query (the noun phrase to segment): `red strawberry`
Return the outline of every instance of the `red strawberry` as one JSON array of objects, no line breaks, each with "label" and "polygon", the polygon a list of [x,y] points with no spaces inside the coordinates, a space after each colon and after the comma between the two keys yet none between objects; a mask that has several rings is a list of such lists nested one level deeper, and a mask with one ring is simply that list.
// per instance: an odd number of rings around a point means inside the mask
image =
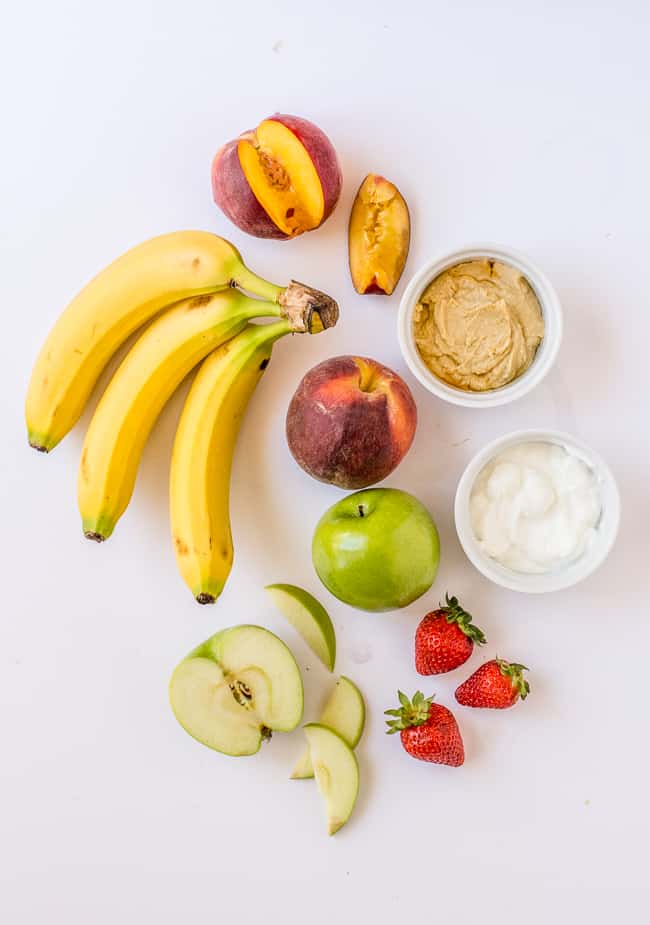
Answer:
[{"label": "red strawberry", "polygon": [[417,629],[415,637],[415,660],[416,670],[422,675],[441,674],[452,670],[464,663],[470,657],[475,643],[481,646],[486,641],[483,632],[473,624],[471,615],[464,610],[455,596],[451,598],[446,594],[446,605],[425,615]]},{"label": "red strawberry", "polygon": [[398,695],[401,706],[397,709],[384,711],[388,715],[397,719],[387,720],[389,735],[399,732],[404,749],[415,758],[425,761],[449,765],[454,767],[462,765],[464,761],[464,748],[460,732],[454,716],[446,707],[432,703],[434,696],[427,698],[419,691],[414,696],[412,702],[399,690]]},{"label": "red strawberry", "polygon": [[485,663],[457,688],[455,695],[457,701],[465,706],[501,709],[513,706],[519,698],[525,699],[530,691],[529,682],[523,678],[523,671],[528,669],[523,665],[496,658]]}]

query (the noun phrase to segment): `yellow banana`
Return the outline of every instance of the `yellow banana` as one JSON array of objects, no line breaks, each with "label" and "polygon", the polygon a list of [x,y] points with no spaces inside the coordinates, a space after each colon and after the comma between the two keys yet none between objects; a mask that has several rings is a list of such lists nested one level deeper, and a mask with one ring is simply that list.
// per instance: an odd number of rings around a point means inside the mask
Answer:
[{"label": "yellow banana", "polygon": [[164,405],[186,375],[215,348],[240,332],[251,318],[266,316],[284,317],[293,331],[318,331],[334,323],[337,315],[336,303],[316,291],[293,284],[283,293],[282,304],[252,299],[233,288],[212,294],[199,295],[178,303],[154,320],[139,338],[116,371],[98,405],[87,432],[81,456],[78,480],[78,502],[85,536],[100,542],[109,537],[131,497],[143,448],[153,425]]},{"label": "yellow banana", "polygon": [[247,405],[269,361],[274,342],[292,330],[286,320],[267,325],[249,325],[233,339],[212,353],[203,363],[192,385],[183,409],[174,443],[170,477],[170,516],[172,536],[178,568],[184,580],[199,603],[213,603],[220,594],[231,570],[233,555],[229,510],[231,464],[238,431]]},{"label": "yellow banana", "polygon": [[277,301],[284,292],[281,288],[263,280],[247,269],[235,247],[220,237],[204,231],[182,231],[156,237],[131,249],[98,274],[72,301],[53,327],[37,359],[28,389],[25,411],[29,442],[36,449],[47,452],[54,448],[77,421],[100,374],[113,354],[131,334],[165,307],[190,295],[216,291],[235,285],[267,301]]}]

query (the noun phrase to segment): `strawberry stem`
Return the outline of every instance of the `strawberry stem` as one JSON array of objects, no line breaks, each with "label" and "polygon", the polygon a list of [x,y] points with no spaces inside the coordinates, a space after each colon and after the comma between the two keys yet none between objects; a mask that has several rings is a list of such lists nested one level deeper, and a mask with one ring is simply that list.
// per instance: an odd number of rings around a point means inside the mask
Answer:
[{"label": "strawberry stem", "polygon": [[528,671],[527,666],[517,663],[511,663],[506,660],[497,657],[495,660],[502,675],[509,678],[513,687],[517,692],[522,700],[525,700],[530,691],[530,685],[523,675],[523,671]]},{"label": "strawberry stem", "polygon": [[448,624],[455,623],[458,627],[470,640],[478,645],[482,645],[486,643],[486,638],[482,630],[472,623],[472,615],[468,612],[464,610],[457,597],[453,596],[451,598],[447,592],[445,596],[446,605],[439,604],[439,611],[445,618]]}]

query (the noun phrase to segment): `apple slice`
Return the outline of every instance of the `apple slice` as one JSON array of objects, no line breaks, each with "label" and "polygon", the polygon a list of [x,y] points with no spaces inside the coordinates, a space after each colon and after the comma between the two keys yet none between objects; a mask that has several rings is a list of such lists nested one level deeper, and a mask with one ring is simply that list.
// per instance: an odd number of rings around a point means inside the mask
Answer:
[{"label": "apple slice", "polygon": [[[326,726],[341,736],[351,748],[355,748],[361,737],[365,722],[365,705],[363,697],[358,687],[347,677],[341,675],[320,716],[319,724]],[[291,776],[292,779],[306,779],[315,777],[309,747],[307,747],[295,766]]]},{"label": "apple slice", "polygon": [[291,731],[301,722],[303,709],[303,687],[299,669],[288,647],[274,634],[260,626],[242,625],[220,631],[194,650],[176,668],[171,678],[169,692],[171,707],[178,721],[188,733],[203,744],[217,751],[235,756],[256,754],[263,740],[271,737],[272,731]]},{"label": "apple slice", "polygon": [[333,624],[325,608],[307,591],[291,584],[271,584],[265,588],[280,611],[299,632],[309,647],[329,670],[333,672],[336,656],[336,638]]},{"label": "apple slice", "polygon": [[304,727],[312,757],[317,785],[325,803],[327,814],[328,834],[333,835],[348,821],[356,801],[359,785],[359,772],[356,756],[344,739],[326,726],[319,724],[309,724]]}]

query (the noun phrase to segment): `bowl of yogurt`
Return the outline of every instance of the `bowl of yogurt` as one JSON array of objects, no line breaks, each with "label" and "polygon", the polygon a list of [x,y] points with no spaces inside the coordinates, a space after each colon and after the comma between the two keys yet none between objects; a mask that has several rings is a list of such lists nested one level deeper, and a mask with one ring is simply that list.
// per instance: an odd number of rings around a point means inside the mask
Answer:
[{"label": "bowl of yogurt", "polygon": [[540,593],[561,590],[574,585],[592,573],[606,558],[616,538],[620,516],[620,502],[617,486],[609,467],[594,451],[573,436],[556,431],[524,430],[507,434],[484,447],[470,462],[460,478],[455,497],[455,523],[460,542],[468,558],[481,573],[499,585],[519,592]]},{"label": "bowl of yogurt", "polygon": [[525,395],[538,385],[553,366],[562,340],[563,318],[560,300],[549,279],[531,259],[511,248],[487,243],[479,243],[437,256],[418,270],[406,288],[398,310],[397,331],[401,351],[411,371],[424,387],[443,400],[461,406],[484,408],[507,404]]}]

